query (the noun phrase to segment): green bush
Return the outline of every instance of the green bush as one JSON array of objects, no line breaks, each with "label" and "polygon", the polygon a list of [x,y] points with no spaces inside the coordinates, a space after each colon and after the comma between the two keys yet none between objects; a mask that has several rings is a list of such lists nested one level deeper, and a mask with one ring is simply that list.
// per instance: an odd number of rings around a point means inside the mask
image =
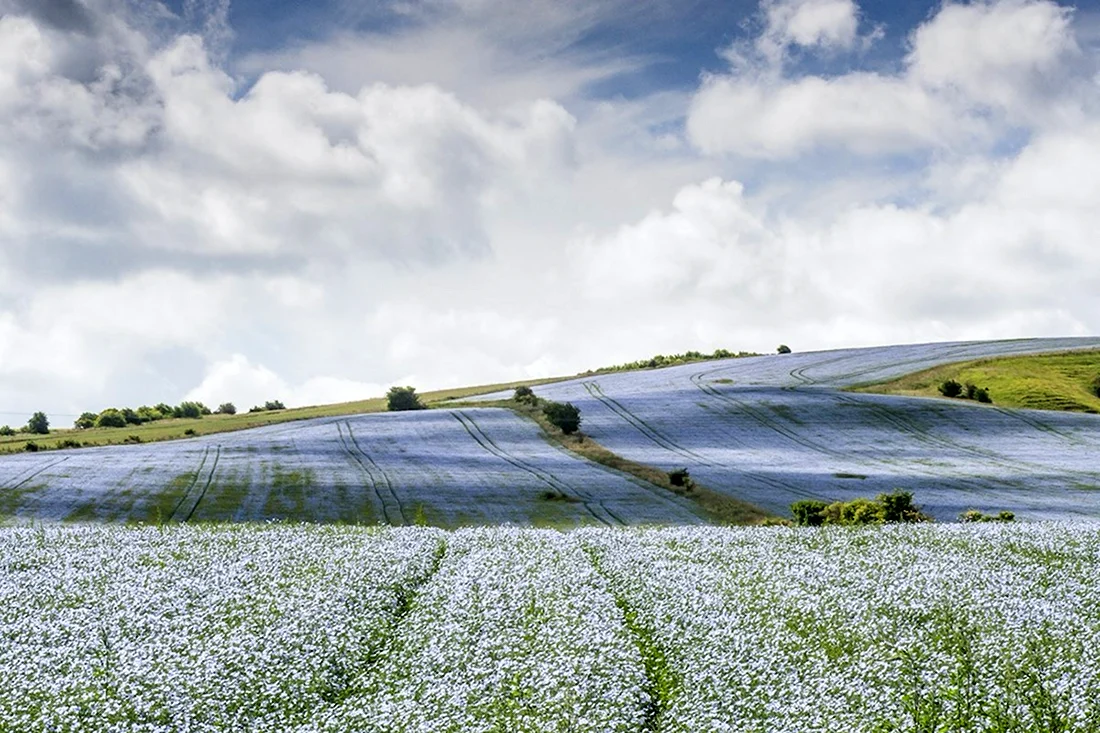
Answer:
[{"label": "green bush", "polygon": [[17,431],[12,428],[8,425],[0,426],[0,436],[15,436]]},{"label": "green bush", "polygon": [[577,432],[580,426],[581,420],[579,409],[570,403],[549,402],[543,408],[543,412],[550,423],[561,429],[564,434],[568,435]]},{"label": "green bush", "polygon": [[270,411],[282,410],[286,409],[284,404],[279,400],[270,400],[266,401],[264,406],[265,410]]},{"label": "green bush", "polygon": [[521,385],[514,390],[513,401],[525,404],[534,405],[538,403],[539,399],[530,387],[525,385]]},{"label": "green bush", "polygon": [[74,427],[77,429],[86,429],[94,427],[97,419],[97,414],[90,412],[83,412],[74,423]]},{"label": "green bush", "polygon": [[885,511],[883,506],[875,500],[864,498],[858,498],[847,502],[835,502],[826,507],[822,513],[825,525],[841,525],[846,526],[885,523]]},{"label": "green bush", "polygon": [[679,468],[668,472],[668,477],[669,481],[673,486],[682,487],[689,487],[693,484],[688,468]]},{"label": "green bush", "polygon": [[390,411],[404,411],[425,409],[425,407],[421,402],[419,397],[415,392],[415,388],[410,386],[401,387],[395,386],[390,388],[387,394],[387,409]]},{"label": "green bush", "polygon": [[231,415],[235,415],[237,411],[235,405],[231,402],[221,403],[216,411],[218,414]]},{"label": "green bush", "polygon": [[210,412],[202,403],[193,401],[185,401],[176,406],[172,411],[172,416],[176,418],[192,418],[190,419],[200,418],[205,414]]},{"label": "green bush", "polygon": [[829,505],[827,501],[809,499],[795,502],[791,505],[794,521],[797,526],[821,526],[824,522],[824,511]]},{"label": "green bush", "polygon": [[35,412],[28,421],[27,426],[27,432],[34,434],[44,435],[49,433],[49,420],[44,412]]},{"label": "green bush", "polygon": [[122,408],[120,411],[127,425],[141,425],[144,421],[135,410],[128,408]]},{"label": "green bush", "polygon": [[1090,383],[1090,389],[1091,393],[1095,396],[1100,397],[1100,375],[1095,376]]},{"label": "green bush", "polygon": [[779,354],[788,354],[792,353],[790,347],[785,344],[778,345],[777,352]]},{"label": "green bush", "polygon": [[121,411],[115,408],[107,408],[100,413],[96,419],[95,426],[101,428],[118,428],[125,427],[127,423]]},{"label": "green bush", "polygon": [[27,452],[36,452],[40,450],[40,446],[33,441],[27,441],[24,446],[24,450]]},{"label": "green bush", "polygon": [[1015,516],[1013,512],[1004,510],[1000,511],[997,515],[987,515],[978,510],[971,509],[966,511],[959,515],[959,521],[966,523],[1007,522],[1015,522]]},{"label": "green bush", "polygon": [[163,419],[165,416],[156,408],[145,405],[138,407],[136,413],[142,422],[151,422]]},{"label": "green bush", "polygon": [[963,386],[957,381],[953,379],[948,379],[939,385],[938,389],[941,394],[946,397],[957,397],[961,395],[963,391]]},{"label": "green bush", "polygon": [[67,438],[58,442],[57,448],[62,449],[80,448],[83,445],[80,442],[72,439]]}]

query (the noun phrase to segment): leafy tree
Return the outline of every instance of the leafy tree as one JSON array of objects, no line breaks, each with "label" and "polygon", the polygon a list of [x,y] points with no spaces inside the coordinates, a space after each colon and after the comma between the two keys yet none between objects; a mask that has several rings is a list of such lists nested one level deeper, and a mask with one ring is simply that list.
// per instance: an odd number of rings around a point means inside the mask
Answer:
[{"label": "leafy tree", "polygon": [[943,396],[952,398],[961,396],[964,386],[954,379],[948,379],[939,385],[938,390]]},{"label": "leafy tree", "polygon": [[267,409],[263,406],[258,405],[250,407],[248,413],[256,413],[265,411]]},{"label": "leafy tree", "polygon": [[45,435],[49,433],[49,420],[44,412],[35,412],[29,420],[27,424],[27,432],[35,434]]},{"label": "leafy tree", "polygon": [[151,422],[159,420],[165,417],[158,408],[145,405],[138,407],[136,413],[143,422]]},{"label": "leafy tree", "polygon": [[800,500],[792,504],[791,508],[796,526],[821,526],[824,522],[824,511],[829,506],[828,502],[820,500]]},{"label": "leafy tree", "polygon": [[782,344],[777,347],[777,354],[791,354],[791,348],[785,344]]},{"label": "leafy tree", "polygon": [[175,408],[164,402],[156,404],[153,409],[160,413],[163,418],[169,418],[174,416]]},{"label": "leafy tree", "polygon": [[387,407],[389,411],[403,411],[424,409],[425,407],[421,402],[419,396],[415,394],[415,388],[410,386],[402,387],[395,386],[390,388],[387,394]]},{"label": "leafy tree", "polygon": [[987,515],[978,510],[971,509],[966,511],[959,515],[959,521],[966,523],[1007,522],[1015,522],[1015,516],[1013,512],[1001,510],[997,515]]},{"label": "leafy tree", "polygon": [[189,401],[185,401],[173,409],[173,416],[177,418],[200,418],[203,416],[205,407],[199,402]]},{"label": "leafy tree", "polygon": [[96,423],[97,415],[91,412],[83,412],[74,423],[74,427],[78,429],[86,429],[94,427]]},{"label": "leafy tree", "polygon": [[237,410],[235,406],[232,402],[227,402],[220,405],[219,406],[216,411],[219,414],[232,415],[236,414]]},{"label": "leafy tree", "polygon": [[142,424],[143,420],[136,411],[130,408],[122,408],[120,412],[127,424],[134,425]]},{"label": "leafy tree", "polygon": [[535,405],[538,403],[538,398],[530,387],[525,385],[521,385],[514,390],[513,400],[520,403]]},{"label": "leafy tree", "polygon": [[264,409],[270,411],[277,410],[281,410],[285,409],[285,405],[279,400],[271,400],[265,402]]},{"label": "leafy tree", "polygon": [[8,425],[0,426],[0,436],[15,436],[17,431],[12,428]]},{"label": "leafy tree", "polygon": [[118,428],[125,427],[127,423],[121,411],[115,408],[107,408],[100,413],[96,419],[95,426],[102,428]]},{"label": "leafy tree", "polygon": [[543,412],[549,421],[567,435],[578,432],[581,421],[579,409],[570,403],[549,402],[543,408]]},{"label": "leafy tree", "polygon": [[36,452],[40,450],[40,446],[33,441],[29,441],[25,443],[24,450],[27,452]]}]

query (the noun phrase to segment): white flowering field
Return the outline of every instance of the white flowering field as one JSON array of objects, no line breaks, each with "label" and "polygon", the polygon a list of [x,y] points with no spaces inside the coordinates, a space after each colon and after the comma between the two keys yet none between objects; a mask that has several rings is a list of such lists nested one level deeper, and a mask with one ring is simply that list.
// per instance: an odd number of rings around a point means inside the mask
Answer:
[{"label": "white flowering field", "polygon": [[1100,731],[1100,525],[1065,523],[1008,526],[968,525],[852,529],[710,528],[544,530],[511,528],[457,530],[286,525],[38,526],[0,529],[0,731],[133,731],[725,731],[814,732],[957,731]]},{"label": "white flowering field", "polygon": [[610,450],[632,460],[668,470],[685,466],[699,482],[782,515],[799,498],[848,499],[901,489],[912,491],[926,512],[941,520],[953,520],[966,509],[1010,510],[1025,519],[1100,519],[1100,415],[1007,409],[965,401],[937,400],[845,392],[839,388],[892,378],[941,364],[992,356],[1100,347],[1100,339],[1070,338],[912,345],[777,355],[697,363],[650,371],[604,374],[538,387],[536,393],[548,399],[571,402],[581,409],[583,430]]}]

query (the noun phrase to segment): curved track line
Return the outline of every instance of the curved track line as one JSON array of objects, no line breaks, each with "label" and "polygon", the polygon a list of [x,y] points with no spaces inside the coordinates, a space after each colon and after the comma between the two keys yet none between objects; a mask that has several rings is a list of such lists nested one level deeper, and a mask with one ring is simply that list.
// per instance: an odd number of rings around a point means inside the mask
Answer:
[{"label": "curved track line", "polygon": [[386,491],[397,508],[397,512],[401,519],[401,523],[405,525],[409,524],[403,505],[395,490],[392,482],[389,476],[373,458],[360,446],[351,426],[349,421],[345,421],[345,425],[348,431],[348,435],[353,446],[358,452],[370,465],[381,479]]},{"label": "curved track line", "polygon": [[[553,489],[573,498],[579,499],[582,505],[595,519],[608,526],[624,523],[614,515],[600,502],[585,496],[549,473],[500,448],[476,423],[468,414],[459,410],[454,410],[450,413],[462,424],[466,431],[484,450],[541,481]],[[607,514],[610,519],[600,514]]]},{"label": "curved track line", "polygon": [[177,518],[177,514],[189,495],[196,485],[204,467],[209,453],[209,445],[203,451],[199,466],[195,470],[192,480],[182,494],[169,516],[169,521],[184,521]]},{"label": "curved track line", "polygon": [[190,521],[197,507],[205,496],[213,481],[217,468],[220,457],[220,452],[221,446],[217,445],[215,451],[215,456],[206,481],[199,495],[183,520],[185,522]]},{"label": "curved track line", "polygon": [[0,491],[13,491],[20,488],[37,476],[51,468],[65,461],[69,460],[70,456],[66,456],[50,462],[36,470],[33,466],[16,477],[16,482],[10,485],[0,488]]},{"label": "curved track line", "polygon": [[[389,525],[397,525],[395,514],[400,514],[391,509],[382,493],[379,481],[372,470],[364,461],[366,455],[355,443],[353,448],[350,427],[345,419],[342,426],[340,420],[332,423],[336,426],[341,447],[359,468],[362,474],[366,477],[379,505],[384,522]],[[348,436],[344,432],[344,427],[348,428]],[[377,466],[372,460],[371,465]],[[401,518],[405,520],[402,513]]]},{"label": "curved track line", "polygon": [[688,460],[704,466],[716,465],[704,457],[678,444],[651,426],[616,400],[606,395],[598,383],[594,382],[583,382],[582,385],[589,394],[617,415],[634,427],[651,441],[659,446]]}]

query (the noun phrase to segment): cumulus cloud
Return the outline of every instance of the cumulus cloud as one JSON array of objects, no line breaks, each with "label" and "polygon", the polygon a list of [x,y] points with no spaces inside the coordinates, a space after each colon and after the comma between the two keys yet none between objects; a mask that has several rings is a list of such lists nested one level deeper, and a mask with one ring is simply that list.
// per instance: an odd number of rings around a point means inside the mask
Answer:
[{"label": "cumulus cloud", "polygon": [[240,411],[274,400],[282,401],[287,407],[297,407],[355,401],[381,396],[386,391],[381,385],[331,377],[314,377],[296,385],[289,384],[270,369],[260,364],[252,364],[244,354],[234,354],[228,359],[215,362],[207,370],[200,384],[186,394],[186,399],[200,401],[212,407],[227,402],[233,402]]},{"label": "cumulus cloud", "polygon": [[[947,4],[911,34],[909,51],[898,73],[850,72],[831,77],[777,73],[777,60],[787,43],[851,48],[849,25],[806,22],[801,36],[790,27],[803,3],[764,4],[770,22],[757,42],[763,58],[755,62],[735,53],[732,73],[709,75],[697,92],[688,114],[687,129],[692,142],[702,151],[773,159],[798,155],[814,149],[839,149],[866,155],[889,154],[995,145],[1000,135],[1019,125],[1035,126],[1078,117],[1089,65],[1075,62],[1077,49],[1071,23],[1071,11],[1047,0],[1006,0],[966,5]],[[810,18],[855,18],[855,5]]]},{"label": "cumulus cloud", "polygon": [[766,28],[756,42],[757,50],[772,63],[779,63],[786,48],[792,45],[809,48],[816,47],[825,50],[848,50],[856,44],[859,19],[858,5],[852,0],[766,0],[760,4],[766,20]]}]

